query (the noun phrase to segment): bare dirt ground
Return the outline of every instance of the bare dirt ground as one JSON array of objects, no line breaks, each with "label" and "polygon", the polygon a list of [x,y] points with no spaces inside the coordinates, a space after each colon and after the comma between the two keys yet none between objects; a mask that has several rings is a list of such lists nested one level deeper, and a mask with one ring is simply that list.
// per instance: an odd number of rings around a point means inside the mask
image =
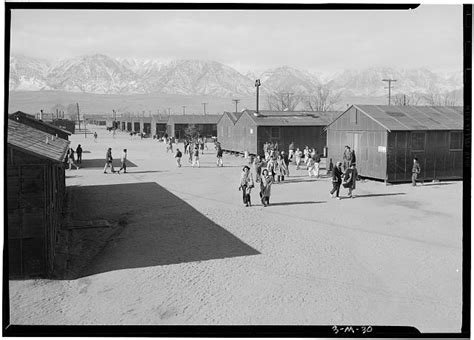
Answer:
[{"label": "bare dirt ground", "polygon": [[[330,180],[326,178],[309,181],[304,170],[297,171],[291,166],[292,176],[283,184],[273,185],[270,207],[265,208],[259,203],[257,190],[252,193],[253,207],[244,208],[238,186],[243,158],[225,155],[223,168],[217,168],[212,144],[201,159],[201,168],[191,168],[184,156],[182,168],[177,168],[172,154],[166,154],[164,145],[152,139],[130,139],[127,134],[119,133],[114,137],[103,129],[98,129],[98,144],[89,136],[72,135],[72,146],[83,145],[84,168],[68,172],[69,212],[73,219],[85,221],[106,221],[111,226],[81,229],[71,233],[72,251],[69,274],[59,279],[10,281],[11,323],[56,325],[119,324],[227,325],[231,324],[314,325],[353,324],[376,325],[411,325],[423,332],[459,332],[461,325],[462,289],[462,182],[430,183],[414,188],[407,184],[389,186],[375,181],[358,182],[355,199],[334,200],[329,196]],[[112,147],[114,158],[119,159],[122,148],[128,148],[131,165],[127,174],[102,174],[106,147]]]}]

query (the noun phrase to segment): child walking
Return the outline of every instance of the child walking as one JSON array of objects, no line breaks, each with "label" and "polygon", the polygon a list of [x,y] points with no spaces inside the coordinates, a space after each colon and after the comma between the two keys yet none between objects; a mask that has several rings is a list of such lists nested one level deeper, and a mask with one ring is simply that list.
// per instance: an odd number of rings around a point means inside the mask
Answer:
[{"label": "child walking", "polygon": [[121,170],[124,170],[124,173],[127,173],[126,169],[127,153],[127,149],[124,149],[121,158],[121,167],[118,171],[118,174],[120,174]]},{"label": "child walking", "polygon": [[249,167],[248,166],[244,166],[242,170],[242,172],[240,181],[239,192],[241,189],[243,196],[243,202],[247,208],[248,207],[251,206],[251,201],[250,196],[251,190],[254,186],[254,182],[252,174]]},{"label": "child walking", "polygon": [[177,147],[175,157],[176,159],[177,167],[181,167],[181,160],[182,154],[181,152]]},{"label": "child walking", "polygon": [[260,189],[261,187],[260,195],[262,203],[265,207],[269,205],[271,203],[269,202],[271,191],[271,186],[273,182],[273,178],[269,173],[268,169],[263,169],[260,181]]}]

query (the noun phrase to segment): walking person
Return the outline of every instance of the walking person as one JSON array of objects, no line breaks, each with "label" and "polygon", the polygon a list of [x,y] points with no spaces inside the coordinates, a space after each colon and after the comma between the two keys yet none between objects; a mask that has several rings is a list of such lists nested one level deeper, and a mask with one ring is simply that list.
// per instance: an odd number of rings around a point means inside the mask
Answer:
[{"label": "walking person", "polygon": [[168,151],[172,151],[170,152],[173,153],[173,139],[171,136],[169,139],[167,152],[168,154]]},{"label": "walking person", "polygon": [[277,177],[277,182],[284,181],[284,178],[287,174],[287,167],[283,158],[281,155],[278,155],[276,162],[275,170]]},{"label": "walking person", "polygon": [[222,159],[223,155],[223,151],[219,143],[217,146],[217,166],[223,167],[223,161]]},{"label": "walking person", "polygon": [[306,165],[310,156],[310,151],[308,146],[305,146],[305,149],[303,151],[304,158],[304,162]]},{"label": "walking person", "polygon": [[244,203],[246,207],[251,206],[251,201],[250,196],[251,190],[254,186],[254,182],[253,177],[248,166],[244,166],[242,170],[242,172],[240,181],[239,192],[241,189],[243,196],[243,203]]},{"label": "walking person", "polygon": [[97,132],[94,132],[94,142],[97,142],[97,138],[98,136]]},{"label": "walking person", "polygon": [[77,158],[77,162],[78,164],[82,164],[82,153],[83,151],[81,146],[80,143],[76,149]]},{"label": "walking person", "polygon": [[358,175],[355,162],[351,164],[351,165],[346,171],[344,175],[344,181],[342,185],[346,188],[348,188],[348,196],[355,199],[355,195],[353,195],[353,190],[355,190],[356,186],[356,182]]},{"label": "walking person", "polygon": [[108,149],[106,153],[106,162],[104,168],[104,174],[106,174],[109,167],[111,167],[111,172],[114,173],[115,173],[115,171],[112,163],[113,159],[112,154],[112,148],[108,148]]},{"label": "walking person", "polygon": [[416,182],[419,174],[421,173],[421,168],[419,163],[417,157],[414,157],[413,161],[412,174],[412,186],[416,186]]},{"label": "walking person", "polygon": [[189,147],[189,143],[188,139],[185,139],[184,142],[184,153],[187,154],[189,152],[188,147]]},{"label": "walking person", "polygon": [[294,156],[295,146],[294,147],[294,142],[292,141],[289,146],[289,152],[288,156],[289,160],[292,160]]},{"label": "walking person", "polygon": [[68,157],[69,170],[72,170],[72,166],[75,166],[77,171],[79,169],[79,165],[78,167],[75,162],[74,151],[71,147],[69,150]]},{"label": "walking person", "polygon": [[191,140],[188,146],[189,154],[189,160],[188,160],[190,164],[193,162],[194,144],[193,141]]},{"label": "walking person", "polygon": [[316,176],[315,169],[315,163],[313,157],[308,157],[306,164],[309,177],[311,177]]},{"label": "walking person", "polygon": [[312,149],[314,150],[314,152],[312,156],[314,161],[314,171],[317,179],[321,178],[320,177],[320,170],[319,172],[320,166],[321,156],[316,149]]},{"label": "walking person", "polygon": [[200,138],[199,145],[201,151],[201,155],[203,155],[204,151],[204,139],[202,138]]},{"label": "walking person", "polygon": [[262,203],[264,207],[268,206],[270,204],[269,199],[270,201],[271,190],[271,186],[273,182],[273,178],[269,173],[268,169],[263,169],[262,171],[262,175],[260,181],[260,195]]},{"label": "walking person", "polygon": [[176,159],[177,167],[181,167],[181,160],[182,154],[181,152],[177,147],[175,157]]},{"label": "walking person", "polygon": [[343,170],[345,173],[350,166],[351,162],[351,152],[350,147],[346,145],[345,148],[343,155]]},{"label": "walking person", "polygon": [[199,160],[199,150],[197,145],[196,145],[193,151],[193,156],[192,167],[194,168],[195,165],[197,165],[199,169],[200,165]]},{"label": "walking person", "polygon": [[283,160],[286,166],[286,176],[290,176],[289,166],[290,162],[289,156],[284,152],[286,151],[282,151],[281,154]]},{"label": "walking person", "polygon": [[266,167],[269,173],[273,180],[275,180],[276,168],[276,160],[270,157],[267,163],[267,167]]},{"label": "walking person", "polygon": [[118,171],[118,173],[119,175],[121,171],[124,170],[124,173],[127,173],[126,169],[127,153],[127,149],[123,149],[123,151],[121,157],[121,167]]},{"label": "walking person", "polygon": [[295,152],[295,158],[296,166],[296,170],[299,170],[303,154],[301,150],[298,147]]},{"label": "walking person", "polygon": [[[342,181],[342,174],[343,176],[342,169],[342,162],[337,162],[335,167],[333,168],[332,173],[332,180],[333,188],[330,192],[332,198],[336,197],[336,199],[340,200],[339,194],[340,188]],[[335,192],[336,196],[333,196]]]}]

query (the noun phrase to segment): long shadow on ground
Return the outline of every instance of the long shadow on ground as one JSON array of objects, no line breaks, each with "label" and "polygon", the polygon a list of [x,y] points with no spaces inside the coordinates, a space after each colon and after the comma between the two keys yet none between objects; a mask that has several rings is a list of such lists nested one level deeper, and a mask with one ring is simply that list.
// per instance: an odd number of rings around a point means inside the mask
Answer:
[{"label": "long shadow on ground", "polygon": [[400,195],[405,195],[405,193],[393,193],[375,194],[360,194],[355,193],[356,198],[373,197],[393,196]]},{"label": "long shadow on ground", "polygon": [[328,203],[325,201],[301,201],[299,202],[283,202],[271,203],[270,206],[278,206],[295,205],[314,204]]},{"label": "long shadow on ground", "polygon": [[[105,159],[83,159],[81,163],[77,164],[82,168],[104,168],[105,164]],[[120,159],[114,159],[112,163],[114,167],[120,168],[121,164],[121,163]],[[130,167],[137,167],[137,165],[132,162],[128,160],[126,162],[127,168]]]},{"label": "long shadow on ground", "polygon": [[154,182],[128,184],[93,186],[69,187],[68,195],[73,195],[72,219],[78,221],[108,221],[111,226],[107,228],[69,228],[69,268],[62,273],[56,274],[56,278],[71,279],[121,269],[156,266],[260,254],[258,251],[246,244],[238,238],[218,225],[181,199]]}]

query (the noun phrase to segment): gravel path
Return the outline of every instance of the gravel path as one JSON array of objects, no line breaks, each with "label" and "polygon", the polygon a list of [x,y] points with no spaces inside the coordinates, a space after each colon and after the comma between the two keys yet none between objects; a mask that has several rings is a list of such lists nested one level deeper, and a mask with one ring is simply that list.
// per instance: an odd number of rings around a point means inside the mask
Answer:
[{"label": "gravel path", "polygon": [[[11,323],[16,324],[140,324],[220,324],[323,325],[327,324],[412,325],[424,332],[459,332],[461,327],[462,287],[462,182],[446,182],[413,188],[407,184],[388,186],[378,182],[368,181],[358,183],[356,199],[335,200],[329,197],[330,179],[308,181],[305,171],[292,169],[292,175],[285,183],[273,185],[270,207],[265,208],[259,203],[257,190],[252,193],[253,207],[243,207],[238,185],[243,158],[225,155],[223,168],[216,168],[214,149],[206,151],[201,160],[201,168],[191,168],[183,156],[183,168],[176,168],[173,156],[165,153],[164,145],[154,140],[131,140],[120,132],[115,138],[99,128],[99,143],[94,143],[91,137],[72,136],[72,145],[82,144],[89,167],[68,172],[67,182],[69,194],[74,196],[74,216],[85,220],[104,219],[121,226],[75,279],[10,281]],[[121,148],[128,148],[130,161],[135,164],[126,175],[102,174],[103,160],[108,146],[113,148],[114,157],[119,159]]]}]

